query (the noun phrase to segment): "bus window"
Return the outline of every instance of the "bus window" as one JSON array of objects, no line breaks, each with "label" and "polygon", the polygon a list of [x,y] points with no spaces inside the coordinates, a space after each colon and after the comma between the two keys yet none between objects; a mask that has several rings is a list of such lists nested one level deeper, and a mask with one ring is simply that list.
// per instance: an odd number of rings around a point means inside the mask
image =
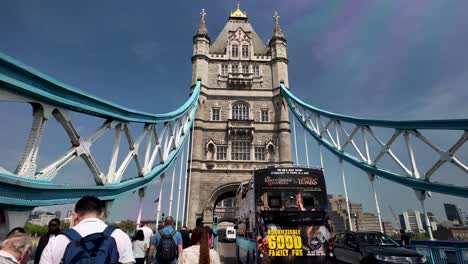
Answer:
[{"label": "bus window", "polygon": [[303,199],[303,203],[306,210],[310,210],[315,209],[316,206],[314,197],[309,193],[304,193],[302,199]]},{"label": "bus window", "polygon": [[281,196],[269,196],[268,198],[268,202],[270,209],[280,209],[282,205],[281,202]]}]

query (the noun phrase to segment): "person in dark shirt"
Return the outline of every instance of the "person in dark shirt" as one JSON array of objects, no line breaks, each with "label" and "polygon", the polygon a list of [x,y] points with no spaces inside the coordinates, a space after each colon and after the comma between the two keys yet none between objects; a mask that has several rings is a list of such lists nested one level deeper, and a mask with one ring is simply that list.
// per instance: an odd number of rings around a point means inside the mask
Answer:
[{"label": "person in dark shirt", "polygon": [[50,220],[48,224],[48,231],[46,235],[41,236],[37,247],[34,260],[34,264],[39,264],[42,253],[44,249],[47,245],[49,241],[50,238],[53,237],[57,236],[60,232],[60,220],[57,218],[53,218],[55,219]]},{"label": "person in dark shirt", "polygon": [[401,229],[400,232],[400,241],[401,245],[406,247],[410,246],[410,238],[408,234],[407,235],[404,229]]},{"label": "person in dark shirt", "polygon": [[203,219],[201,218],[197,218],[196,221],[196,227],[201,227],[199,226],[203,227]]},{"label": "person in dark shirt", "polygon": [[190,246],[190,236],[189,231],[188,231],[186,226],[183,226],[180,232],[182,236],[182,243],[183,249],[184,249]]}]

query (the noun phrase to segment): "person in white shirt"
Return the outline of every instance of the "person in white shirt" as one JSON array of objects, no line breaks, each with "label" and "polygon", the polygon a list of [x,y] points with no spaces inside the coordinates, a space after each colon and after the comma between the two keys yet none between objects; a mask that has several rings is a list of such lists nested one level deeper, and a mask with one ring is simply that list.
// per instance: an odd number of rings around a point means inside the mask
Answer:
[{"label": "person in white shirt", "polygon": [[153,236],[153,230],[149,227],[148,227],[146,223],[142,223],[142,227],[141,227],[137,230],[142,230],[144,235],[144,242],[146,243],[148,250],[150,246],[151,237]]},{"label": "person in white shirt", "polygon": [[144,263],[146,256],[147,248],[148,250],[147,245],[144,240],[145,239],[144,235],[143,230],[137,230],[136,234],[132,240],[132,244],[133,252],[135,258],[136,264],[144,264]]},{"label": "person in white shirt", "polygon": [[[91,196],[85,196],[78,201],[75,207],[75,211],[73,215],[73,219],[75,226],[72,228],[83,237],[87,236],[91,234],[103,232],[107,225],[101,220],[104,215],[102,201],[95,197]],[[59,235],[54,238],[50,239],[41,256],[40,264],[59,264],[64,256],[65,251],[70,241],[65,235]],[[130,239],[126,233],[119,229],[116,229],[111,235],[115,240],[119,257],[119,263],[135,263]]]},{"label": "person in white shirt", "polygon": [[32,242],[30,237],[23,233],[19,233],[10,236],[5,239],[1,244],[0,257],[0,264],[26,264],[29,256],[31,252]]}]

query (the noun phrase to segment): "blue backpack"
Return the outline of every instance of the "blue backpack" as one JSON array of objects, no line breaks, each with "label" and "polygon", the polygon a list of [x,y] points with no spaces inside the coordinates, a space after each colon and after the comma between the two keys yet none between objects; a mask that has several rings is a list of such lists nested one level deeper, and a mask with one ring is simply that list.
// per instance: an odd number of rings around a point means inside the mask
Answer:
[{"label": "blue backpack", "polygon": [[62,232],[70,241],[66,249],[61,263],[66,264],[92,264],[96,263],[111,264],[118,263],[119,255],[115,239],[111,235],[116,228],[108,225],[103,232],[91,234],[82,238],[80,234],[73,229],[68,229]]}]

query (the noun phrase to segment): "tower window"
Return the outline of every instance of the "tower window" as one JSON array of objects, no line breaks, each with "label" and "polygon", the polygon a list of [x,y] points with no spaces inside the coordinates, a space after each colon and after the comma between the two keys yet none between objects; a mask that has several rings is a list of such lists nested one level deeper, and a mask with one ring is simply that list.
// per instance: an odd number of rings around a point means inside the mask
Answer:
[{"label": "tower window", "polygon": [[221,75],[225,76],[226,75],[228,74],[228,65],[226,64],[222,64],[221,67]]},{"label": "tower window", "polygon": [[255,147],[255,160],[260,161],[264,161],[265,159],[265,147]]},{"label": "tower window", "polygon": [[247,58],[249,55],[249,49],[248,45],[242,45],[242,57]]},{"label": "tower window", "polygon": [[249,106],[245,104],[241,103],[237,103],[239,104],[235,104],[232,109],[232,118],[236,120],[248,120],[249,118]]},{"label": "tower window", "polygon": [[232,142],[231,150],[231,154],[232,160],[250,160],[250,144],[249,142],[245,142],[239,141],[237,142]]},{"label": "tower window", "polygon": [[232,65],[232,73],[238,73],[238,66],[239,65],[236,64]]},{"label": "tower window", "polygon": [[243,64],[242,67],[242,72],[245,73],[249,73],[249,69],[248,65]]},{"label": "tower window", "polygon": [[238,57],[238,45],[232,45],[232,57]]},{"label": "tower window", "polygon": [[261,122],[268,122],[269,120],[269,113],[268,109],[262,109],[261,112]]},{"label": "tower window", "polygon": [[227,160],[227,146],[217,146],[216,153],[216,159],[219,160]]},{"label": "tower window", "polygon": [[253,72],[255,77],[259,77],[260,76],[259,69],[259,65],[254,65],[253,68]]},{"label": "tower window", "polygon": [[219,121],[220,119],[220,109],[218,108],[212,108],[212,116],[211,120],[214,121]]}]

